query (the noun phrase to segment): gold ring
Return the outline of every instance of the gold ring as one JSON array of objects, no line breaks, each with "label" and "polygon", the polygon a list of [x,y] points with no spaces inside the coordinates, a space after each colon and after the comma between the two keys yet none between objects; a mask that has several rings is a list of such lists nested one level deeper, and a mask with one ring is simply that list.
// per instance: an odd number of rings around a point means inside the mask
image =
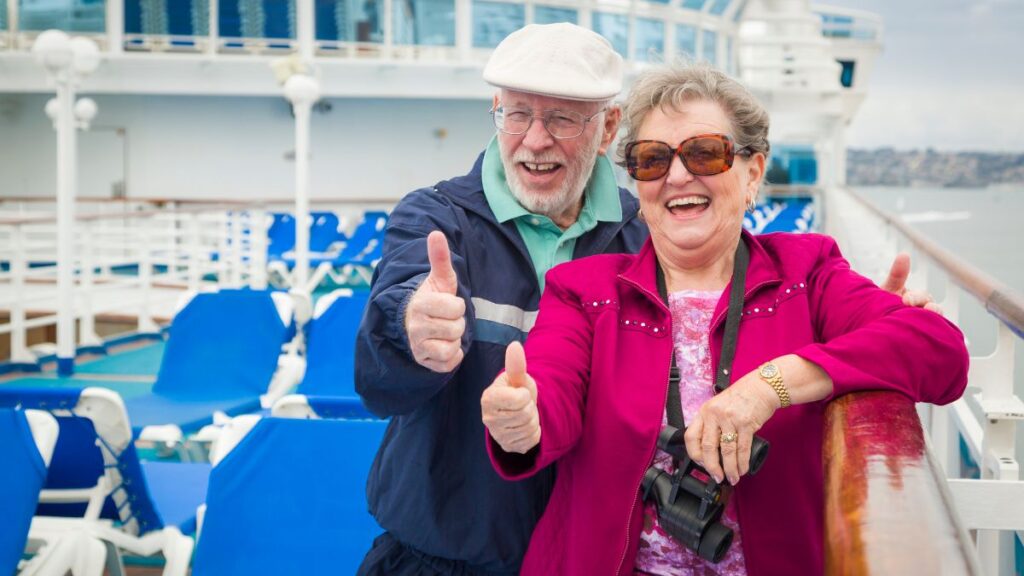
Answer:
[{"label": "gold ring", "polygon": [[724,444],[731,443],[736,441],[738,436],[734,431],[730,433],[722,433],[720,439],[720,443]]}]

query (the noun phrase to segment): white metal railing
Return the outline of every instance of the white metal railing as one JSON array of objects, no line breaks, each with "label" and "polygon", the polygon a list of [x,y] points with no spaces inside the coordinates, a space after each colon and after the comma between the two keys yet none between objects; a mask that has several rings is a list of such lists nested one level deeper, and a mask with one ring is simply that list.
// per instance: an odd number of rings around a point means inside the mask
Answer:
[{"label": "white metal railing", "polygon": [[[169,319],[181,294],[213,286],[266,288],[266,213],[261,207],[203,208],[179,208],[173,203],[160,210],[77,216],[75,221],[74,278],[74,317],[78,324],[77,344],[84,347],[102,344],[95,327],[97,317],[112,314],[121,318],[135,318],[137,332],[150,333],[160,330],[157,321]],[[8,311],[8,320],[0,326],[0,334],[11,334],[11,362],[34,363],[38,357],[28,346],[28,330],[56,325],[56,224],[52,215],[38,217],[0,220],[0,261],[7,263],[7,271],[0,271],[0,310]]]},{"label": "white metal railing", "polygon": [[[105,32],[80,34],[93,38],[104,51],[114,53],[127,51],[164,52],[187,52],[211,54],[268,54],[307,53],[327,57],[465,63],[477,60],[481,51],[489,54],[489,48],[473,45],[473,8],[471,0],[454,0],[452,5],[453,29],[441,31],[450,41],[439,45],[416,44],[396,31],[395,11],[402,8],[393,0],[383,0],[379,29],[371,31],[379,37],[379,42],[360,39],[321,39],[315,37],[315,15],[310,8],[308,18],[298,16],[301,0],[296,0],[297,14],[292,38],[227,37],[219,29],[219,1],[210,1],[205,19],[208,24],[190,35],[124,33],[124,0],[114,0],[105,2]],[[713,53],[716,65],[730,70],[733,63],[726,61],[733,58],[727,49],[728,38],[736,35],[738,11],[746,4],[743,0],[732,0],[727,8],[718,15],[709,10],[715,2],[707,2],[702,10],[687,8],[676,2],[665,4],[656,1],[636,0],[592,0],[581,2],[558,0],[539,2],[532,0],[499,0],[503,3],[522,7],[522,25],[533,23],[536,7],[569,8],[575,11],[579,25],[592,28],[592,15],[598,12],[622,16],[627,19],[625,48],[637,45],[637,19],[651,19],[663,22],[660,53],[667,61],[676,56],[675,27],[680,24],[694,27],[697,31],[697,53],[686,56],[704,58]],[[39,32],[20,29],[16,9],[7,30],[8,49],[28,50]],[[716,46],[702,47],[702,31],[717,32]],[[632,59],[632,49],[627,49],[626,59]]]},{"label": "white metal railing", "polygon": [[[915,259],[911,285],[919,289],[941,286],[945,297],[941,304],[947,318],[954,322],[959,321],[962,301],[965,296],[973,296],[989,314],[997,332],[996,348],[989,355],[971,358],[968,390],[963,397],[950,406],[922,406],[922,419],[929,432],[934,455],[945,471],[960,516],[968,530],[977,530],[976,544],[985,574],[1000,575],[1013,573],[1014,541],[1024,529],[1024,483],[1020,477],[1016,443],[1018,423],[1024,419],[1024,401],[1014,393],[1015,372],[1014,355],[1018,340],[1024,336],[1024,298],[962,261],[900,220],[886,213],[861,196],[847,189],[829,189],[825,194],[828,209],[826,231],[838,238],[846,253],[859,269],[875,277],[880,277],[879,270],[867,271],[872,265],[886,266],[900,249],[910,251]],[[960,467],[960,439],[980,468],[980,479],[962,479]],[[941,279],[928,273],[930,269],[941,273]]]}]

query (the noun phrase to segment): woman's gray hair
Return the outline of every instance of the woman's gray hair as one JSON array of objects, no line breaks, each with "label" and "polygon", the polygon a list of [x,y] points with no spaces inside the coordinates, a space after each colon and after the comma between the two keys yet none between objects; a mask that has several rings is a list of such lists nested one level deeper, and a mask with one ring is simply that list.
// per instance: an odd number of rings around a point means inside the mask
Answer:
[{"label": "woman's gray hair", "polygon": [[766,110],[747,88],[721,71],[705,63],[684,64],[675,63],[656,66],[641,73],[633,84],[628,97],[622,107],[626,135],[618,141],[617,152],[620,163],[624,163],[625,145],[637,139],[638,132],[648,114],[656,108],[669,111],[678,111],[684,103],[699,100],[708,100],[721,105],[732,125],[731,135],[735,139],[736,149],[746,148],[754,152],[762,152],[767,158],[769,151],[768,135],[769,127],[769,116]]}]

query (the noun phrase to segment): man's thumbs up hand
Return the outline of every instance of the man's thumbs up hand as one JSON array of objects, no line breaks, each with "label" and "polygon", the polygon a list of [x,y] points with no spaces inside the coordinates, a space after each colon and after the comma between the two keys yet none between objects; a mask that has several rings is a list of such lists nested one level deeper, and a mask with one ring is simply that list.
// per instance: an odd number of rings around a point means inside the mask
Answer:
[{"label": "man's thumbs up hand", "polygon": [[444,373],[453,371],[462,361],[461,339],[465,329],[466,302],[457,295],[458,280],[452,264],[450,251],[445,236],[439,231],[434,231],[427,236],[427,254],[430,265],[430,273],[413,295],[406,309],[405,326],[411,350],[417,363],[433,371]]},{"label": "man's thumbs up hand", "polygon": [[483,421],[490,434],[504,451],[512,453],[525,453],[540,443],[541,431],[536,401],[537,397],[536,383],[527,372],[525,355],[522,345],[513,341],[506,350],[506,368],[484,392],[481,399]]}]

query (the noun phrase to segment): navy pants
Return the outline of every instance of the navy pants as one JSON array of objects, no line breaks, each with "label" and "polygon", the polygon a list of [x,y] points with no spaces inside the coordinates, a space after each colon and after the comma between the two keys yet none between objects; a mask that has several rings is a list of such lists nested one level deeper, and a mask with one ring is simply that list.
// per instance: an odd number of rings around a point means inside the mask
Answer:
[{"label": "navy pants", "polygon": [[493,576],[489,573],[469,566],[465,562],[432,556],[407,546],[395,538],[390,533],[386,532],[376,538],[357,572],[357,576]]}]

